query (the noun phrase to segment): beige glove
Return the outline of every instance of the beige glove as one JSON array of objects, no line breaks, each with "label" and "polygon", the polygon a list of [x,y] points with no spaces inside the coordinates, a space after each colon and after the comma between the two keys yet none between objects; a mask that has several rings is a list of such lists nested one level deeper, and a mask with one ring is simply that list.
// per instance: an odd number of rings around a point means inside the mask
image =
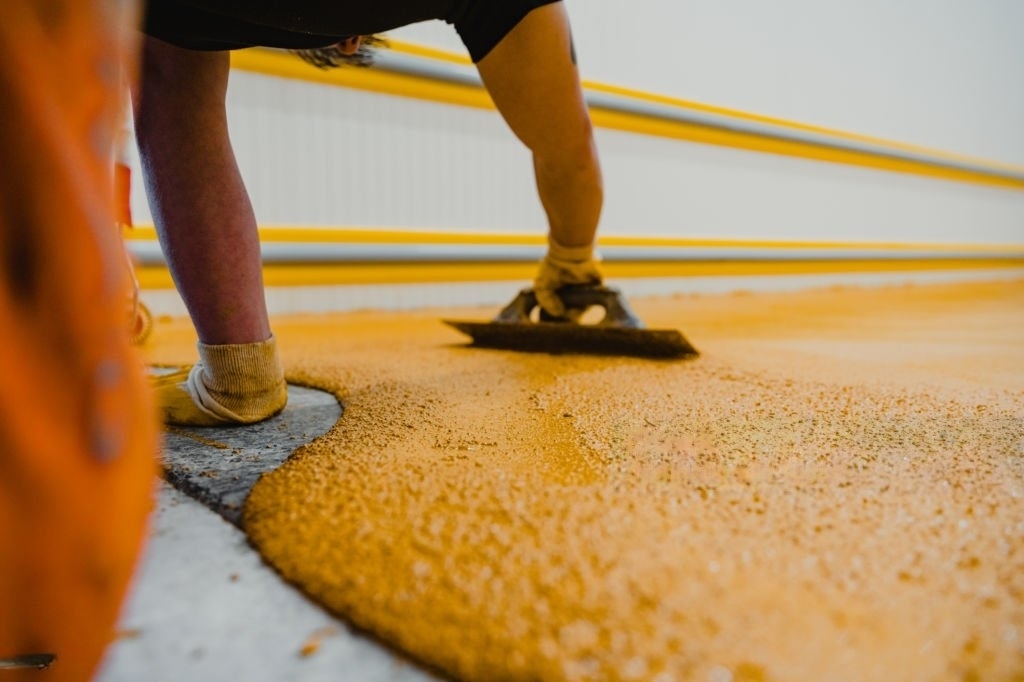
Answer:
[{"label": "beige glove", "polygon": [[193,368],[153,378],[153,383],[166,423],[175,425],[208,426],[257,423],[279,413],[287,404],[287,387],[276,349],[276,339],[272,336],[268,341],[244,344],[210,345],[198,344],[200,360]]},{"label": "beige glove", "polygon": [[603,282],[594,257],[594,246],[568,247],[562,246],[549,236],[548,241],[548,253],[542,261],[534,283],[534,290],[540,307],[547,313],[555,317],[565,317],[568,312],[564,304],[555,292],[564,285],[599,285]]}]

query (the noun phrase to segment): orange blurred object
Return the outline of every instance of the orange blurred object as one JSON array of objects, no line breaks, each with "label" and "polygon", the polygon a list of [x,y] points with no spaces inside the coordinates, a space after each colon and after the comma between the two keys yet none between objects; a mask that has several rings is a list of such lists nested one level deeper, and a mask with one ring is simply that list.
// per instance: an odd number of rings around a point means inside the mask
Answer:
[{"label": "orange blurred object", "polygon": [[[158,421],[145,381],[142,361],[130,345],[124,323],[124,293],[128,284],[123,247],[117,233],[111,165],[114,137],[122,105],[121,69],[134,52],[133,3],[98,0],[4,0],[0,5],[0,283],[0,504],[0,676],[6,682],[25,680],[88,680],[94,674],[111,637],[144,537],[155,485]],[[10,670],[12,659],[52,653],[58,658],[44,675],[32,668]]]},{"label": "orange blurred object", "polygon": [[[131,138],[130,132],[122,129],[117,137],[116,143],[113,181],[114,195],[114,213],[119,233],[123,239],[125,230],[133,228],[130,199],[131,191],[131,169],[127,157],[126,150]],[[135,264],[131,253],[126,244],[124,250],[128,275],[127,293],[128,299],[128,323],[129,337],[133,345],[143,345],[151,336],[153,325],[152,313],[140,299],[140,287],[135,271]]]},{"label": "orange blurred object", "polygon": [[115,219],[117,223],[125,227],[133,226],[130,202],[131,172],[129,165],[120,161],[115,162],[114,172]]}]

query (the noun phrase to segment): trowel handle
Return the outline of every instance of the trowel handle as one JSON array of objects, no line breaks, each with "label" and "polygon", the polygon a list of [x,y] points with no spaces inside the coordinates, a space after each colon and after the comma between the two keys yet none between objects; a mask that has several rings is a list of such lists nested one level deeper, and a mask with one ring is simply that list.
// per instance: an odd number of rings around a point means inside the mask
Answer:
[{"label": "trowel handle", "polygon": [[[643,324],[630,308],[618,289],[601,286],[591,286],[570,285],[561,288],[556,292],[568,309],[585,310],[593,306],[602,307],[605,311],[605,317],[598,325],[638,329],[644,328]],[[531,314],[538,304],[535,292],[531,287],[520,291],[516,298],[494,318],[494,322],[517,323],[527,323],[531,321]]]}]

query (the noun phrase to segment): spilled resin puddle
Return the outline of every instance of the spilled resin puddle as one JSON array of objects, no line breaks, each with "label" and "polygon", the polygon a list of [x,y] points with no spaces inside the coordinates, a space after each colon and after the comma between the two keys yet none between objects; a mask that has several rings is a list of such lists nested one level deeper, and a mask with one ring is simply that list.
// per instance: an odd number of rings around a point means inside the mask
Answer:
[{"label": "spilled resin puddle", "polygon": [[[466,680],[922,680],[1013,679],[1024,667],[1024,283],[684,297],[632,301],[647,324],[679,327],[704,353],[698,360],[673,363],[469,350],[436,320],[446,310],[401,314],[369,313],[275,320],[291,380],[334,392],[346,407],[336,427],[258,482],[245,506],[244,527],[267,561],[316,600],[430,665]],[[189,360],[188,334],[172,326],[159,331],[153,355],[164,363]]]}]

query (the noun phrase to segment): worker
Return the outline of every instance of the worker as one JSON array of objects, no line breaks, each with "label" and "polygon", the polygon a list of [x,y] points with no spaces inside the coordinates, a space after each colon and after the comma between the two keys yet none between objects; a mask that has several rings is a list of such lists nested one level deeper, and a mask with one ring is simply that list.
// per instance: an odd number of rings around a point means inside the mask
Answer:
[{"label": "worker", "polygon": [[138,8],[129,0],[3,0],[0,4],[0,324],[0,520],[0,678],[6,682],[42,679],[65,682],[91,680],[114,633],[120,610],[144,538],[156,483],[159,419],[140,359],[130,345],[125,313],[130,286],[114,212],[113,189],[113,142],[126,101],[120,79],[121,66],[136,61]]},{"label": "worker", "polygon": [[140,87],[134,98],[135,127],[143,172],[162,249],[197,332],[199,361],[193,367],[155,380],[166,422],[185,425],[253,424],[274,415],[286,406],[287,390],[265,303],[257,223],[229,141],[225,108],[230,50],[259,45],[296,50],[320,65],[334,65],[364,54],[363,38],[427,19],[446,20],[456,28],[501,116],[532,155],[539,198],[548,219],[548,248],[534,283],[540,306],[550,315],[562,317],[567,311],[555,291],[566,284],[600,284],[601,276],[594,260],[594,244],[603,198],[599,161],[579,77],[565,4],[548,0],[381,0],[374,2],[295,0],[285,3],[262,0],[149,0],[147,7]]}]

